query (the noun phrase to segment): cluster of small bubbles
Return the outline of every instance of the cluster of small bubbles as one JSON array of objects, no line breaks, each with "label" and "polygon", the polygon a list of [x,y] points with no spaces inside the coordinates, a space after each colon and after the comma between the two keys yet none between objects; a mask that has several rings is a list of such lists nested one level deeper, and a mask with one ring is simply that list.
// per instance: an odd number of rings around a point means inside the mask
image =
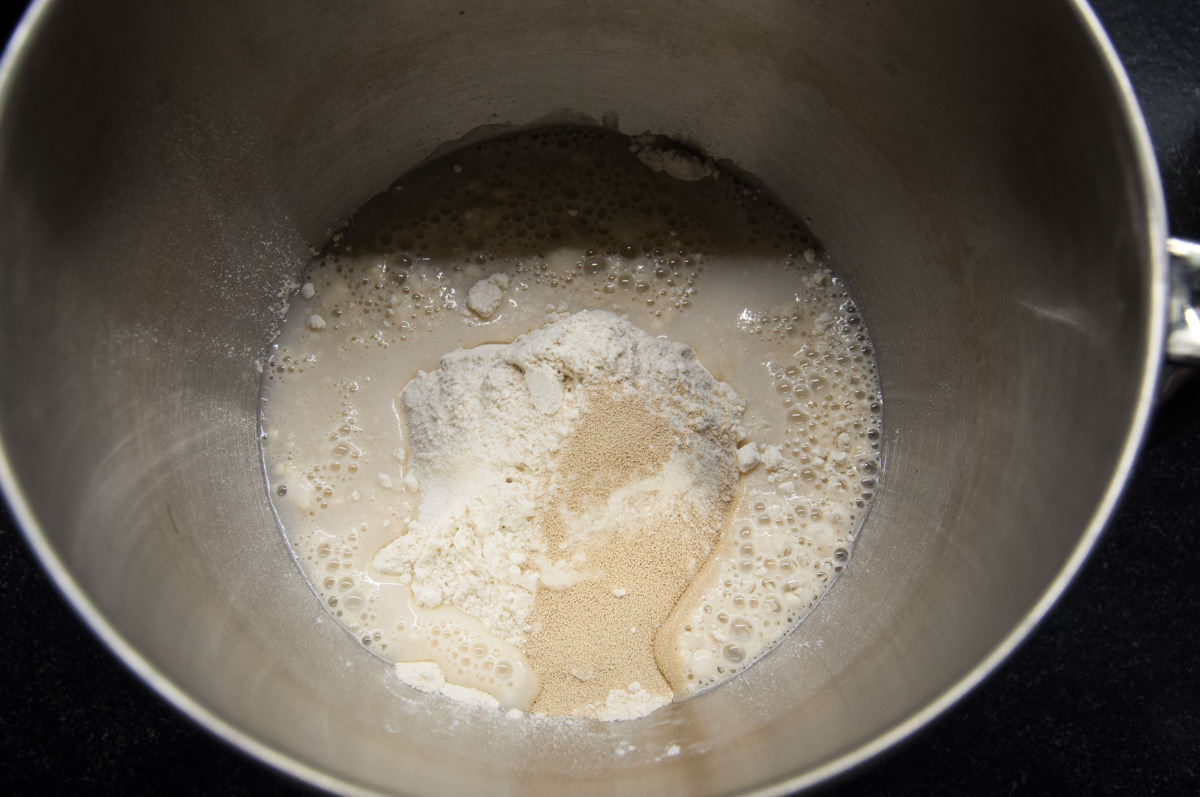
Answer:
[{"label": "cluster of small bubbles", "polygon": [[[706,689],[742,670],[775,645],[810,612],[851,558],[852,541],[878,484],[881,403],[877,379],[865,343],[861,319],[848,301],[840,305],[847,315],[841,318],[798,300],[793,312],[773,315],[744,313],[738,328],[750,335],[793,340],[792,356],[767,363],[784,428],[783,442],[747,478],[752,487],[736,506],[725,545],[716,555],[717,575],[695,603],[676,641],[690,692]],[[844,295],[844,288],[820,269],[810,275],[811,286],[833,300]]]},{"label": "cluster of small bubbles", "polygon": [[[678,309],[689,308],[696,297],[698,280],[703,271],[702,258],[690,255],[675,237],[670,243],[676,247],[671,254],[664,254],[661,247],[655,246],[649,254],[641,254],[630,257],[614,252],[600,253],[589,249],[577,262],[575,268],[578,277],[591,280],[596,298],[618,294],[628,298],[631,302],[648,306],[672,306]],[[633,245],[625,245],[632,251]]]},{"label": "cluster of small bubbles", "polygon": [[264,372],[264,377],[269,380],[295,374],[302,374],[315,363],[316,359],[313,355],[303,356],[293,353],[286,347],[279,347],[269,355]]},{"label": "cluster of small bubbles", "polygon": [[508,656],[494,643],[472,632],[459,623],[451,620],[418,622],[412,631],[426,637],[430,646],[448,674],[458,675],[458,679],[484,689],[509,688],[514,686],[515,667]]}]

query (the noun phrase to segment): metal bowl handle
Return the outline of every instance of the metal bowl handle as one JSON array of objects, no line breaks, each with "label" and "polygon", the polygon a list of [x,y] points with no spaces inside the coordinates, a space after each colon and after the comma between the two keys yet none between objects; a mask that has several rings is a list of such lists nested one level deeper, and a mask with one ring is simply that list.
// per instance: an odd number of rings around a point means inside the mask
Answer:
[{"label": "metal bowl handle", "polygon": [[1170,261],[1171,284],[1168,309],[1167,356],[1171,361],[1181,364],[1200,365],[1200,242],[1176,238],[1168,238],[1167,245]]}]

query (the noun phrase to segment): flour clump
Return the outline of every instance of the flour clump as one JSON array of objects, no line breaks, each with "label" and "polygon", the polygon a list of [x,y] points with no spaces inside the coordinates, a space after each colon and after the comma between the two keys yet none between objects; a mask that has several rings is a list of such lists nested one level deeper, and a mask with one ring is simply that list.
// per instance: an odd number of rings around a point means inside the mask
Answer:
[{"label": "flour clump", "polygon": [[507,274],[499,273],[479,281],[469,289],[467,300],[467,308],[482,319],[490,319],[496,314],[503,300],[504,291],[508,288],[509,278]]}]

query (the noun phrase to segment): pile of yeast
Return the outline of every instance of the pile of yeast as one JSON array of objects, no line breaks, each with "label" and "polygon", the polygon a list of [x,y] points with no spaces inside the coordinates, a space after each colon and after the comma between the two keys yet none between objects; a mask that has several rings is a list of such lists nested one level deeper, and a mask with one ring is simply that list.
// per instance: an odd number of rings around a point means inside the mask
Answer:
[{"label": "pile of yeast", "polygon": [[262,418],[269,488],[286,537],[318,595],[360,642],[393,662],[401,681],[467,703],[611,720],[635,718],[733,677],[776,644],[809,612],[841,571],[876,485],[880,403],[870,344],[854,302],[824,264],[802,225],[757,187],[688,153],[594,129],[562,128],[505,136],[429,163],[368,204],[314,262],[265,369]]}]

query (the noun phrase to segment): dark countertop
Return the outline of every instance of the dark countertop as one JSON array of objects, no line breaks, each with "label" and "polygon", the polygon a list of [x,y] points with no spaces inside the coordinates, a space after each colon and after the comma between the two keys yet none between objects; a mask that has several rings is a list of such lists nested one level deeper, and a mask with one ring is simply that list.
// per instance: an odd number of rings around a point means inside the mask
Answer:
[{"label": "dark countertop", "polygon": [[[834,794],[867,795],[1123,793],[1198,794],[1200,788],[1200,578],[1200,404],[1190,398],[1158,430],[1139,461],[1119,511],[1086,566],[1057,607],[1026,642],[991,678],[912,740],[828,789]],[[0,597],[8,608],[2,617],[6,650],[0,657],[0,792],[14,794],[56,793],[115,794],[305,793],[303,787],[248,758],[200,729],[146,688],[93,637],[47,580],[6,512],[0,515]],[[1164,182],[1173,233],[1200,239],[1200,3],[1195,0],[1096,0],[1093,4],[1125,63],[1148,120]],[[3,21],[11,29],[18,13],[7,9]]]}]

